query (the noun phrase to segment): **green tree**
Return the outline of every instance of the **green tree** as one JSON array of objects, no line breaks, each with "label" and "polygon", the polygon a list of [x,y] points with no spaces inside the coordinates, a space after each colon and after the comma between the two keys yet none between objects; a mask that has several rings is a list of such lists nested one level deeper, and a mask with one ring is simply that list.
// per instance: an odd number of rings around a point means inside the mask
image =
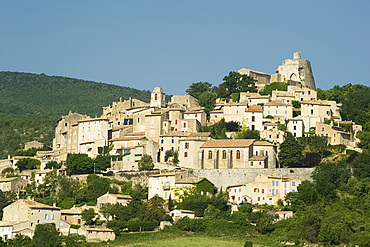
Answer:
[{"label": "green tree", "polygon": [[86,194],[88,202],[92,202],[96,203],[96,199],[102,195],[106,193],[111,190],[110,184],[110,180],[106,178],[100,177],[96,175],[91,174],[87,176],[87,181]]},{"label": "green tree", "polygon": [[200,99],[200,95],[205,92],[210,92],[211,90],[212,84],[208,82],[203,82],[199,81],[201,82],[192,83],[186,91],[186,93],[192,96],[197,99]]},{"label": "green tree", "polygon": [[85,221],[86,225],[90,225],[94,224],[94,219],[96,215],[95,211],[93,210],[95,209],[89,208],[91,209],[86,209],[82,211],[81,215],[83,220]]},{"label": "green tree", "polygon": [[21,234],[16,234],[14,238],[12,239],[8,239],[6,242],[7,246],[16,247],[31,247],[32,242],[31,238],[25,235]]},{"label": "green tree", "polygon": [[168,210],[171,211],[175,208],[174,203],[171,197],[171,193],[168,200]]},{"label": "green tree", "polygon": [[56,161],[49,161],[47,164],[46,162],[45,169],[59,169],[61,167],[61,163],[59,163]]},{"label": "green tree", "polygon": [[347,169],[345,161],[340,161],[336,163],[327,163],[329,162],[322,163],[318,166],[317,166],[312,174],[312,177],[316,185],[316,191],[323,199],[328,200],[332,200],[337,198],[337,189],[343,184],[347,183],[348,179],[349,179],[351,174],[349,169]]},{"label": "green tree", "polygon": [[173,151],[171,148],[169,151],[168,149],[165,153],[165,160],[170,160],[168,159],[172,158],[170,162],[175,165],[177,165],[179,162],[178,155],[178,151]]},{"label": "green tree", "polygon": [[92,159],[86,154],[77,153],[75,154],[68,154],[67,157],[65,164],[68,175],[79,174],[90,174],[94,172],[94,163]]},{"label": "green tree", "polygon": [[153,160],[151,156],[147,154],[144,154],[141,158],[138,163],[138,168],[140,171],[153,170],[154,166]]},{"label": "green tree", "polygon": [[109,168],[111,167],[111,158],[108,156],[98,155],[94,160],[95,168],[95,172],[101,171],[105,171]]},{"label": "green tree", "polygon": [[293,136],[290,132],[286,132],[286,136],[284,141],[280,146],[280,150],[278,154],[279,162],[282,168],[283,167],[302,167],[304,158],[303,153],[303,149],[302,147]]},{"label": "green tree", "polygon": [[268,85],[265,85],[264,89],[259,92],[262,95],[272,95],[272,91],[274,90],[283,91],[287,91],[288,84],[284,82],[274,82]]},{"label": "green tree", "polygon": [[249,130],[243,130],[237,133],[236,137],[234,138],[239,139],[253,139],[260,140],[260,134],[258,130],[251,130],[247,129]]},{"label": "green tree", "polygon": [[353,168],[353,174],[355,178],[361,179],[370,177],[370,167],[369,163],[370,157],[370,150],[364,150],[362,153],[358,154],[351,164],[351,165]]},{"label": "green tree", "polygon": [[237,72],[231,71],[230,70],[229,75],[228,75],[223,78],[223,83],[219,85],[218,90],[218,97],[221,98],[229,98],[231,94],[236,93],[249,91],[250,92],[256,92],[256,88],[254,79],[253,78],[246,75],[242,75]]},{"label": "green tree", "polygon": [[204,107],[204,110],[209,117],[210,111],[211,111],[214,109],[215,101],[216,103],[217,96],[215,93],[211,92],[204,92],[199,95],[199,100],[198,102],[200,106]]},{"label": "green tree", "polygon": [[54,223],[50,223],[52,224],[37,224],[35,230],[34,235],[32,241],[32,246],[35,247],[57,247],[62,246],[61,239],[60,239],[58,231],[57,231]]},{"label": "green tree", "polygon": [[36,169],[39,165],[40,167],[41,162],[38,160],[30,158],[23,158],[25,159],[21,159],[15,164],[21,173],[23,170],[29,170]]}]

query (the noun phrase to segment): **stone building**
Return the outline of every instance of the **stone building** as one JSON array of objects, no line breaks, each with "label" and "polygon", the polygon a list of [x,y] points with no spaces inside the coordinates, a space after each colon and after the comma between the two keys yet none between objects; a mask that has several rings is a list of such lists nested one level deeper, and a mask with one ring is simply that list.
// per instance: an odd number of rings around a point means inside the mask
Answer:
[{"label": "stone building", "polygon": [[238,69],[238,73],[242,75],[246,75],[251,77],[255,80],[255,84],[256,86],[258,91],[264,89],[265,85],[269,85],[270,84],[271,76],[268,74],[258,71],[250,69],[243,68],[239,70]]},{"label": "stone building", "polygon": [[66,160],[67,154],[70,153],[78,153],[79,148],[78,141],[78,121],[82,120],[87,118],[88,116],[70,112],[67,116],[62,116],[58,121],[57,125],[55,129],[55,136],[53,140],[53,149],[54,155],[59,156],[60,161]]},{"label": "stone building", "polygon": [[[210,140],[206,142],[200,147],[198,165],[198,169],[226,169],[249,168],[275,168],[277,165],[276,158],[277,150],[275,145],[264,141],[256,141],[253,139],[237,139],[233,140]],[[259,166],[257,167],[253,166],[257,163],[253,161],[258,161]],[[260,156],[258,158],[254,156]]]},{"label": "stone building", "polygon": [[293,59],[284,60],[282,65],[278,66],[275,74],[271,76],[270,82],[288,82],[303,86],[312,89],[316,89],[315,83],[312,71],[310,61],[301,59],[301,52],[297,52],[293,54]]}]

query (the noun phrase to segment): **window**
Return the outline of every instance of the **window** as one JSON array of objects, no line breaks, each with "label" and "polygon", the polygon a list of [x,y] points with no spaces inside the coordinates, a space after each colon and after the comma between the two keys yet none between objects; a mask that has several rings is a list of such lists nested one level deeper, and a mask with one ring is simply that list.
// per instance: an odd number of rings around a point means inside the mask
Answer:
[{"label": "window", "polygon": [[174,139],[172,137],[171,143],[174,143]]},{"label": "window", "polygon": [[279,193],[278,189],[276,189],[276,195],[280,194]]},{"label": "window", "polygon": [[296,126],[293,126],[293,130],[296,130]]},{"label": "window", "polygon": [[293,181],[292,184],[292,186],[295,186],[295,181]]},{"label": "window", "polygon": [[260,201],[260,197],[259,198],[258,196],[257,201]]},{"label": "window", "polygon": [[238,149],[236,152],[236,159],[240,159],[240,151]]},{"label": "window", "polygon": [[321,130],[324,131],[325,131],[325,127],[322,127]]},{"label": "window", "polygon": [[164,140],[162,138],[161,141],[162,145],[164,142]]},{"label": "window", "polygon": [[276,181],[276,186],[278,186],[278,181]]},{"label": "window", "polygon": [[270,114],[270,110],[268,110],[268,116]]},{"label": "window", "polygon": [[184,128],[186,128],[186,122],[184,122],[183,125]]},{"label": "window", "polygon": [[272,181],[272,186],[275,186],[275,181]]},{"label": "window", "polygon": [[272,195],[275,195],[275,190],[273,188],[272,192]]},{"label": "window", "polygon": [[252,116],[252,122],[255,122],[255,116]]},{"label": "window", "polygon": [[293,189],[292,192],[295,192],[295,189]]},{"label": "window", "polygon": [[188,153],[186,152],[184,152],[184,156],[185,158],[188,157]]},{"label": "window", "polygon": [[287,114],[287,110],[285,110],[284,114]]},{"label": "window", "polygon": [[175,124],[177,124],[177,119],[175,119]]},{"label": "window", "polygon": [[189,149],[189,143],[187,142],[185,142],[185,149]]},{"label": "window", "polygon": [[264,193],[264,189],[262,189],[262,195]]},{"label": "window", "polygon": [[196,115],[195,113],[195,117],[198,117],[197,113]]},{"label": "window", "polygon": [[208,159],[212,159],[212,152],[211,149],[208,153]]},{"label": "window", "polygon": [[278,110],[275,110],[275,114],[278,114]]},{"label": "window", "polygon": [[226,159],[226,151],[224,149],[222,152],[222,159]]},{"label": "window", "polygon": [[311,109],[311,115],[313,115],[313,109]]}]

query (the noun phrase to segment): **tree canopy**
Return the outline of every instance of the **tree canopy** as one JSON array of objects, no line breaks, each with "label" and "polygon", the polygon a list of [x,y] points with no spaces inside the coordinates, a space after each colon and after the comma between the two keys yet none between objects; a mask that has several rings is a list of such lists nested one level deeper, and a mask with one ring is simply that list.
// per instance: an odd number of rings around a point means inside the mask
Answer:
[{"label": "tree canopy", "polygon": [[290,132],[286,132],[285,140],[284,141],[280,146],[280,151],[278,154],[279,162],[282,168],[283,167],[302,167],[304,158],[303,153],[303,148],[293,136]]}]

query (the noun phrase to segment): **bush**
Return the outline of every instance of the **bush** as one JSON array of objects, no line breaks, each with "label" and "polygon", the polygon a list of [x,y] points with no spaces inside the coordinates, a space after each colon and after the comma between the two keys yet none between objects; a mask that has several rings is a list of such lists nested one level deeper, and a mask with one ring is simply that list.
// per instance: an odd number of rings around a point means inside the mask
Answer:
[{"label": "bush", "polygon": [[244,247],[253,247],[253,243],[250,241],[246,241],[244,245]]},{"label": "bush", "polygon": [[330,145],[327,147],[331,150],[341,153],[346,149],[346,146],[343,144],[340,144],[336,145]]},{"label": "bush", "polygon": [[196,232],[200,232],[205,230],[205,225],[203,220],[201,219],[190,219],[187,217],[186,217],[179,219],[175,224],[175,225],[179,230],[184,231]]},{"label": "bush", "polygon": [[305,166],[310,167],[314,167],[318,165],[321,161],[321,155],[318,153],[306,153],[306,158],[305,156],[304,162]]}]

